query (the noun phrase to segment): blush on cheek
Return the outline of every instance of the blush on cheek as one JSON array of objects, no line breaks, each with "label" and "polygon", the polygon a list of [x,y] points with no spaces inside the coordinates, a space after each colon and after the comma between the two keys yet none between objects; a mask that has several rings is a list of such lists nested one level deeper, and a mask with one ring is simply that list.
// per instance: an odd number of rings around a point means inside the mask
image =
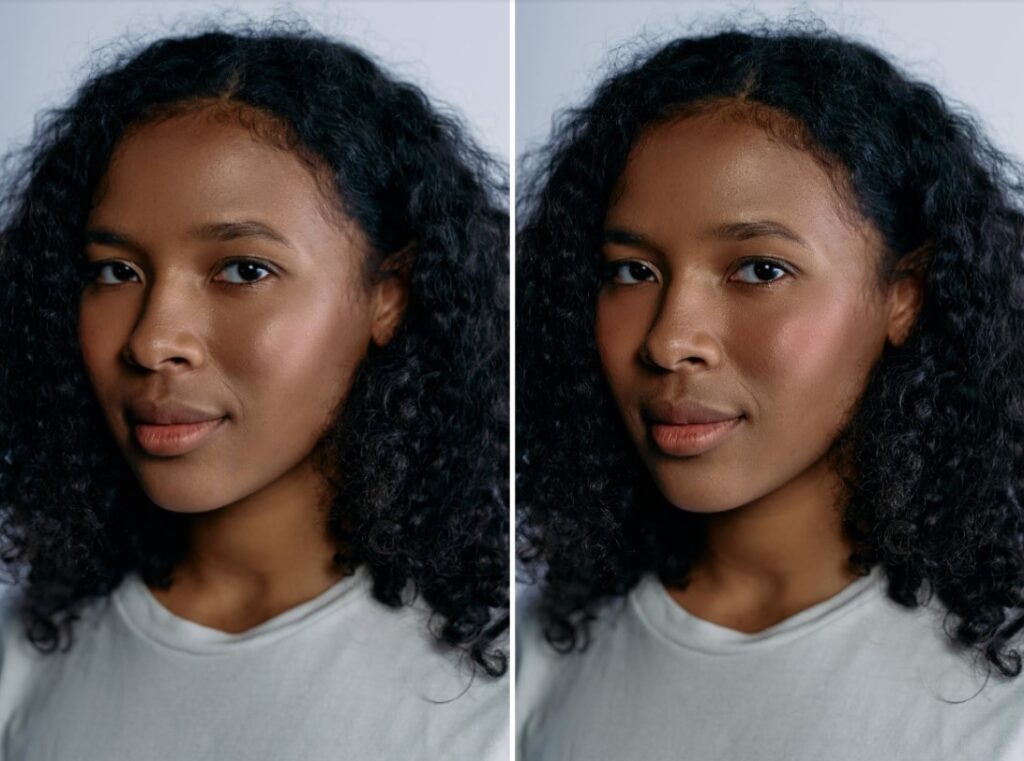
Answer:
[{"label": "blush on cheek", "polygon": [[[770,385],[767,391],[777,410],[786,409],[795,417],[814,410],[841,415],[854,403],[862,391],[869,372],[881,350],[883,333],[879,334],[878,317],[854,299],[845,302],[837,299],[825,301],[816,308],[789,313],[761,326],[763,340],[758,342],[750,357],[758,366],[756,377],[764,379]],[[814,416],[806,414],[802,418],[810,422]]]},{"label": "blush on cheek", "polygon": [[358,309],[343,309],[336,298],[322,300],[300,314],[292,312],[265,321],[249,334],[249,339],[233,343],[244,351],[235,364],[248,383],[253,383],[262,389],[261,394],[278,400],[277,404],[307,408],[312,404],[329,407],[346,391],[355,370],[364,358],[370,341],[370,327],[367,317]]}]

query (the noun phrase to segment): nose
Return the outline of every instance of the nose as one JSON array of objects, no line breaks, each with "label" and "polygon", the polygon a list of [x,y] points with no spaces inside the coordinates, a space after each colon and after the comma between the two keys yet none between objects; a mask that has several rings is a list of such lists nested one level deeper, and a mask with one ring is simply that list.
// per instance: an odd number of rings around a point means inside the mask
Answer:
[{"label": "nose", "polygon": [[140,314],[122,352],[125,361],[134,366],[151,371],[170,372],[185,372],[199,368],[205,363],[206,354],[201,329],[202,310],[182,287],[178,287],[170,280],[153,282],[145,296]]},{"label": "nose", "polygon": [[705,284],[679,282],[666,288],[654,320],[641,347],[641,359],[646,365],[666,371],[702,372],[720,366],[724,350],[718,337],[721,306]]}]

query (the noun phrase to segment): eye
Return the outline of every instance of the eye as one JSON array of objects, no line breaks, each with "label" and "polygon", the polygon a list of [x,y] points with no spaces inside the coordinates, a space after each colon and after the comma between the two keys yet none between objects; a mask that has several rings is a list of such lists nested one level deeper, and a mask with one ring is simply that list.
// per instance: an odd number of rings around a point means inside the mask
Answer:
[{"label": "eye", "polygon": [[739,281],[750,284],[766,284],[777,281],[790,273],[787,268],[772,260],[759,259],[745,263],[736,270]]},{"label": "eye", "polygon": [[87,268],[87,279],[106,285],[114,285],[139,280],[138,273],[129,265],[120,261],[108,261],[91,264]]},{"label": "eye", "polygon": [[269,267],[255,260],[246,259],[233,261],[227,264],[220,272],[226,274],[225,281],[234,284],[254,284],[275,273]]},{"label": "eye", "polygon": [[632,260],[620,260],[606,263],[604,266],[602,275],[604,280],[614,282],[621,285],[632,285],[644,282],[657,282],[657,274],[652,267],[640,261]]}]

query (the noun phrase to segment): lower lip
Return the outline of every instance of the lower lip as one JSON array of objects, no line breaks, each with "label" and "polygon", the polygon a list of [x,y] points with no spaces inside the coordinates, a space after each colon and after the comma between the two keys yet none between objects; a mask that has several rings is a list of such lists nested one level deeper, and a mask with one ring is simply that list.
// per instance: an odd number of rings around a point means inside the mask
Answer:
[{"label": "lower lip", "polygon": [[650,424],[651,437],[660,451],[667,455],[681,457],[698,455],[708,451],[716,446],[738,426],[743,417],[718,422],[682,425],[658,423]]},{"label": "lower lip", "polygon": [[137,443],[149,454],[160,456],[172,456],[185,454],[197,448],[220,427],[226,417],[213,420],[184,424],[160,425],[139,423],[132,426]]}]

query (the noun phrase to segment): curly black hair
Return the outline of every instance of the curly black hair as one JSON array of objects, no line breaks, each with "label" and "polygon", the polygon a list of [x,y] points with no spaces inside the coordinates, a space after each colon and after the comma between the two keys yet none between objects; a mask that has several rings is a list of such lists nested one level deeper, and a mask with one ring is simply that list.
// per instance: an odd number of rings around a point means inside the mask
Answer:
[{"label": "curly black hair", "polygon": [[522,207],[517,256],[517,528],[521,561],[531,577],[544,576],[539,608],[548,642],[562,650],[586,647],[592,620],[605,600],[627,593],[646,572],[657,572],[667,583],[684,585],[704,546],[704,519],[668,504],[634,452],[602,375],[593,330],[600,271],[601,232],[611,193],[638,136],[645,127],[738,99],[799,126],[778,134],[822,161],[857,213],[876,227],[886,244],[878,269],[884,283],[908,274],[908,262],[923,276],[923,305],[907,342],[886,346],[846,427],[833,444],[833,465],[848,462],[843,499],[845,532],[852,542],[851,565],[862,573],[882,565],[892,600],[912,608],[933,593],[946,608],[946,631],[953,641],[974,650],[1003,676],[1019,675],[1022,659],[1012,640],[1024,627],[1024,461],[1024,225],[1021,168],[988,141],[973,118],[948,104],[934,88],[908,76],[870,47],[798,20],[777,27],[727,28],[681,38],[642,54],[604,80],[586,104],[559,117],[551,143],[539,153]]},{"label": "curly black hair", "polygon": [[68,106],[50,112],[15,165],[4,200],[0,246],[0,554],[12,578],[25,585],[27,637],[43,652],[72,645],[74,622],[86,600],[109,594],[130,570],[163,587],[186,551],[185,517],[150,503],[115,446],[85,373],[76,335],[85,225],[93,193],[125,131],[212,100],[236,109],[239,119],[265,139],[276,139],[326,176],[327,194],[347,217],[356,221],[372,245],[367,276],[379,276],[388,257],[409,257],[409,299],[402,323],[387,346],[371,348],[335,421],[317,446],[317,467],[334,487],[329,522],[340,549],[335,562],[368,567],[376,599],[390,606],[402,605],[409,584],[433,610],[431,629],[438,640],[493,677],[508,670],[502,641],[508,626],[508,222],[505,170],[472,141],[458,119],[435,108],[419,88],[395,79],[358,49],[321,35],[300,23],[229,29],[216,26],[125,52],[82,85]]}]

